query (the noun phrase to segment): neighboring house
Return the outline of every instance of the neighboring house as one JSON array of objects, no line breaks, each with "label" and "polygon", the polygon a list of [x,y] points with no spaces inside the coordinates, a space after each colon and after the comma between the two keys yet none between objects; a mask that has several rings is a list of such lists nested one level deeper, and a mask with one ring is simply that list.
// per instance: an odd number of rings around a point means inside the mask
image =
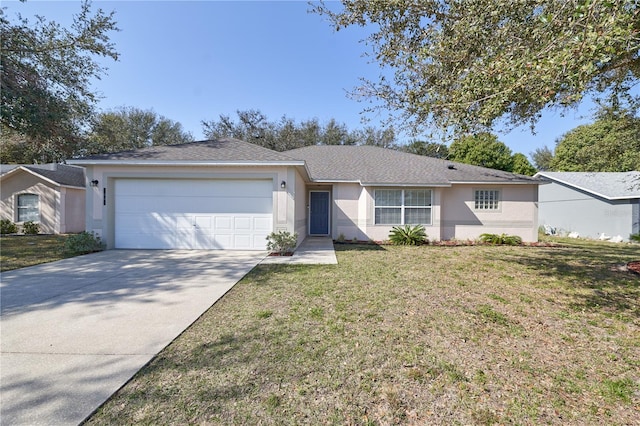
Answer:
[{"label": "neighboring house", "polygon": [[267,234],[281,230],[298,233],[300,242],[309,234],[364,240],[386,240],[392,226],[404,224],[424,224],[430,239],[476,238],[484,232],[519,235],[526,241],[537,241],[537,197],[539,180],[510,173],[369,146],[311,146],[281,153],[234,139],[223,139],[170,146],[150,147],[132,151],[100,155],[69,161],[86,167],[86,180],[95,182],[95,187],[87,187],[87,230],[101,236],[111,248],[265,249]]},{"label": "neighboring house", "polygon": [[0,218],[10,220],[20,225],[27,221],[39,223],[41,233],[65,233],[80,232],[85,230],[85,175],[82,167],[59,164],[42,164],[40,165],[2,165],[0,179]]},{"label": "neighboring house", "polygon": [[539,187],[539,225],[555,228],[559,233],[577,232],[581,237],[599,239],[603,233],[607,237],[621,236],[627,242],[630,234],[640,233],[640,171],[624,172],[540,172],[535,175],[551,183]]}]

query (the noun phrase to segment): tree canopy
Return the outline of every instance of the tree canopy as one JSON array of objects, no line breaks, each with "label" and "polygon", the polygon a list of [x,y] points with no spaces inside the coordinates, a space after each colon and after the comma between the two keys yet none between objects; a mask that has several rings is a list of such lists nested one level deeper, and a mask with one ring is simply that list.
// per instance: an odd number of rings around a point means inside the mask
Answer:
[{"label": "tree canopy", "polygon": [[430,126],[467,132],[488,130],[501,120],[511,125],[535,122],[544,108],[551,107],[569,107],[577,105],[583,97],[602,94],[617,96],[628,94],[630,87],[638,82],[640,75],[640,3],[636,0],[486,0],[468,1],[430,0],[372,1],[342,0],[343,8],[337,11],[333,4],[322,3],[314,8],[316,12],[326,15],[337,30],[356,25],[371,28],[372,34],[364,41],[371,47],[373,60],[393,75],[383,72],[379,81],[365,81],[353,94],[358,97],[376,98],[382,101],[382,107],[396,112],[403,121],[414,129]]},{"label": "tree canopy", "polygon": [[620,172],[636,170],[640,170],[640,117],[624,113],[620,116],[613,114],[604,115],[591,124],[579,126],[565,134],[557,141],[553,157],[550,164],[550,169],[554,171],[609,172]]},{"label": "tree canopy", "polygon": [[479,133],[458,138],[449,146],[449,160],[475,165],[527,175],[531,175],[535,174],[536,170],[529,162],[525,155],[518,153],[512,155],[512,152],[503,142],[499,141],[496,135],[488,133]]},{"label": "tree canopy", "polygon": [[337,122],[334,118],[322,125],[316,118],[298,122],[291,118],[284,116],[279,121],[270,121],[267,116],[258,110],[237,110],[237,121],[226,115],[220,115],[218,120],[202,121],[203,132],[207,138],[233,137],[263,146],[278,151],[283,151],[311,145],[373,145],[388,148],[396,148],[396,136],[393,128],[377,129],[369,126],[359,130],[349,130],[345,124]]},{"label": "tree canopy", "polygon": [[542,171],[547,171],[552,170],[553,152],[551,149],[546,146],[545,147],[534,149],[536,150],[530,154],[534,162],[535,167]]},{"label": "tree canopy", "polygon": [[409,153],[426,156],[437,158],[445,159],[449,157],[449,148],[444,144],[440,143],[415,140],[404,146],[402,150]]},{"label": "tree canopy", "polygon": [[193,136],[189,133],[184,131],[181,124],[173,121],[152,111],[132,108],[122,108],[115,111],[98,113],[92,121],[91,128],[81,149],[79,154],[84,155],[113,152],[136,149],[156,145],[174,145],[193,141]]},{"label": "tree canopy", "polygon": [[36,140],[40,143],[61,145],[76,138],[82,125],[86,123],[93,111],[97,98],[90,86],[91,80],[102,76],[106,69],[97,62],[97,57],[106,57],[117,60],[118,55],[109,39],[109,33],[117,30],[113,12],[107,14],[100,9],[92,14],[89,1],[84,1],[70,28],[64,28],[55,22],[47,22],[43,16],[31,21],[18,15],[13,22],[7,16],[5,7],[0,10],[1,93],[0,120],[4,128],[29,140]]}]

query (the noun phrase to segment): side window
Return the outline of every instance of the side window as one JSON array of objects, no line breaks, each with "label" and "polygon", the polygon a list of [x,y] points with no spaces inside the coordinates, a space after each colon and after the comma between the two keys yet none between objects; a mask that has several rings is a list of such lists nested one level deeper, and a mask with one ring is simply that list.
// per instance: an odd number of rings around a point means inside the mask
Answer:
[{"label": "side window", "polygon": [[17,222],[23,222],[30,221],[37,222],[40,220],[39,201],[39,196],[36,194],[20,194],[17,198]]},{"label": "side window", "polygon": [[499,210],[500,194],[500,190],[475,190],[474,197],[474,210]]}]

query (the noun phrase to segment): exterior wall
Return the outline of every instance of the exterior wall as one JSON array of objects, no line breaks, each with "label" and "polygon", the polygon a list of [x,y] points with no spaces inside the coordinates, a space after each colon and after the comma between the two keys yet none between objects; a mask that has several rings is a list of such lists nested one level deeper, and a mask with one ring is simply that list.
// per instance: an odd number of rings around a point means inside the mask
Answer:
[{"label": "exterior wall", "polygon": [[[99,182],[97,187],[87,186],[86,197],[86,230],[100,236],[106,243],[108,248],[113,248],[115,244],[115,232],[114,228],[115,206],[113,188],[115,179],[123,178],[229,179],[273,179],[273,231],[284,230],[291,232],[295,232],[295,211],[294,206],[296,185],[295,168],[291,167],[229,166],[163,166],[139,165],[135,166],[103,165],[91,165],[86,167],[86,175],[87,183],[95,179]],[[279,186],[283,180],[287,183],[284,189]]]},{"label": "exterior wall", "polygon": [[58,190],[56,186],[45,181],[29,173],[20,171],[2,180],[0,192],[0,212],[1,218],[10,220],[19,224],[22,222],[17,222],[17,197],[21,194],[37,194],[39,197],[40,223],[40,232],[49,234],[62,232],[59,230],[58,213]]},{"label": "exterior wall", "polygon": [[[526,242],[537,242],[537,222],[538,218],[537,197],[538,185],[483,185],[459,184],[443,190],[442,201],[442,240],[457,239],[463,240],[470,239],[476,239],[483,233],[507,234],[520,236]],[[474,209],[474,191],[479,189],[496,189],[500,191],[500,202],[498,211],[479,211]]]},{"label": "exterior wall", "polygon": [[[365,226],[366,232],[370,239],[377,241],[381,241],[388,240],[389,234],[394,225],[375,225],[375,213],[374,192],[376,188],[368,187],[365,190],[364,204],[366,205],[365,215],[366,213]],[[441,196],[443,188],[413,188],[405,187],[400,189],[430,189],[432,192],[432,200],[431,221],[430,225],[424,225],[427,236],[430,240],[441,240]],[[392,189],[385,186],[383,189]]]},{"label": "exterior wall", "polygon": [[342,236],[347,240],[357,239],[362,241],[370,239],[366,233],[366,227],[362,225],[366,222],[366,215],[360,213],[361,210],[360,201],[364,188],[358,184],[344,183],[340,183],[333,186],[332,237],[336,239]]},{"label": "exterior wall", "polygon": [[85,230],[85,191],[84,189],[68,188],[61,188],[60,193],[60,200],[59,204],[61,207],[59,213],[60,233],[77,233]]},{"label": "exterior wall", "polygon": [[[341,234],[348,240],[352,239],[382,241],[387,240],[393,225],[375,225],[374,187],[364,187],[356,183],[339,183],[333,185],[333,196],[334,200],[332,236],[336,240]],[[440,188],[427,188],[432,190],[432,225],[424,225],[429,239],[440,239]]]},{"label": "exterior wall", "polygon": [[558,232],[578,232],[581,237],[596,238],[602,233],[612,236],[620,235],[623,239],[628,240],[629,235],[638,231],[640,224],[640,200],[621,200],[613,201],[600,198],[568,186],[555,182],[539,187],[540,225],[547,225],[556,228]]},{"label": "exterior wall", "polygon": [[294,221],[294,229],[298,236],[298,245],[306,238],[308,231],[307,227],[308,221],[307,199],[308,195],[307,186],[303,178],[298,172],[294,170],[294,180],[293,199],[294,209],[293,213]]}]

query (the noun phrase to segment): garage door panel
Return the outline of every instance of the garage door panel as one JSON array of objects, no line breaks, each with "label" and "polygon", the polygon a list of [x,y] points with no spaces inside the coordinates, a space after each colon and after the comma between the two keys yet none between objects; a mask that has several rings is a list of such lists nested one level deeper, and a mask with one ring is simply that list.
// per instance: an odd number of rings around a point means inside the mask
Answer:
[{"label": "garage door panel", "polygon": [[236,234],[235,236],[234,234],[234,245],[240,249],[249,249],[252,245],[253,239],[251,235],[240,235]]},{"label": "garage door panel", "polygon": [[251,231],[252,229],[252,219],[249,217],[237,217],[235,218],[234,219],[234,231]]},{"label": "garage door panel", "polygon": [[266,246],[266,237],[272,230],[273,184],[272,180],[216,180],[116,179],[115,184],[115,210],[116,248],[246,249],[264,250]]},{"label": "garage door panel", "polygon": [[271,232],[272,226],[272,217],[270,216],[263,216],[259,217],[255,217],[253,218],[253,222],[254,230],[257,231],[261,231],[265,233],[265,234],[269,234]]},{"label": "garage door panel", "polygon": [[138,232],[141,230],[146,230],[152,232],[158,232],[171,231],[176,228],[176,219],[170,216],[157,214],[149,214],[141,215],[128,213],[119,215],[119,229],[128,231],[129,232]]},{"label": "garage door panel", "polygon": [[148,232],[131,232],[129,233],[122,233],[116,237],[116,247],[142,249],[165,249],[178,248],[176,245],[175,236],[171,235]]}]

